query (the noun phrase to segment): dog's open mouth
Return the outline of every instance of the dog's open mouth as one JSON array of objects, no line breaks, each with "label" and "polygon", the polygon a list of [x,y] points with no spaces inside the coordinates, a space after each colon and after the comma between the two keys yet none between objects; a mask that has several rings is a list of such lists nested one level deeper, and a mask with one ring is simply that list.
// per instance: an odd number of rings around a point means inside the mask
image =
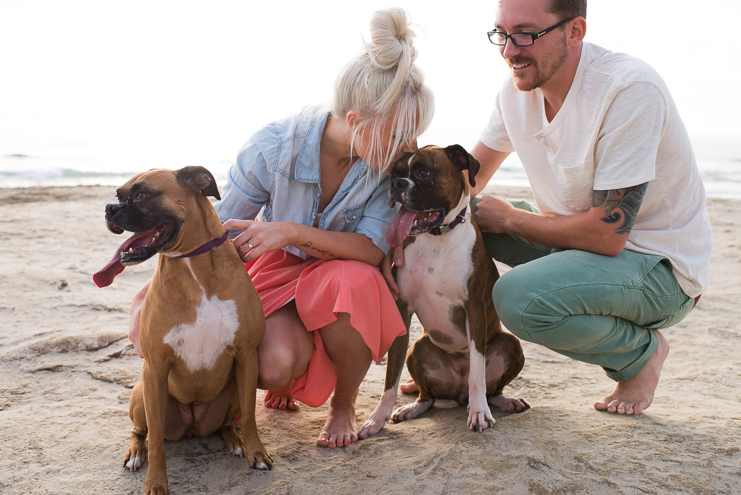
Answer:
[{"label": "dog's open mouth", "polygon": [[441,225],[444,220],[445,213],[441,210],[437,210],[420,212],[411,211],[402,205],[399,211],[387,230],[385,235],[387,241],[391,246],[399,248],[402,247],[404,240],[410,235],[419,235]]},{"label": "dog's open mouth", "polygon": [[[114,278],[124,270],[125,266],[138,264],[150,258],[159,252],[172,237],[175,230],[173,223],[164,223],[148,231],[141,233],[136,233],[122,244],[117,250],[110,262],[93,277],[97,287],[105,287],[111,284]],[[112,232],[123,233],[123,229],[111,224],[108,226]]]}]

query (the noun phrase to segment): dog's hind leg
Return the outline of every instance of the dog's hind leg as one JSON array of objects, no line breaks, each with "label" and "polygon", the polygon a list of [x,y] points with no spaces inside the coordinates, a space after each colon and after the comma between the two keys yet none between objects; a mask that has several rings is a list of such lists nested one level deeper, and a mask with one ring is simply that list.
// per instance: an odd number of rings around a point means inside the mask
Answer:
[{"label": "dog's hind leg", "polygon": [[524,357],[519,340],[509,332],[501,331],[489,345],[487,352],[486,380],[487,384],[487,403],[511,413],[517,413],[530,409],[530,405],[524,398],[507,397],[502,394],[503,388],[516,377],[522,369],[524,364]]}]

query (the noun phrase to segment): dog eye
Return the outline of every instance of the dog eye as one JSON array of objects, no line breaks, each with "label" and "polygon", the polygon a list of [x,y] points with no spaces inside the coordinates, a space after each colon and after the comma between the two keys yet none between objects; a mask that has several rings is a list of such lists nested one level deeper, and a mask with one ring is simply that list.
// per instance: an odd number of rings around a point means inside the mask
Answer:
[{"label": "dog eye", "polygon": [[430,173],[430,171],[426,169],[421,169],[416,172],[416,176],[419,178],[423,179],[429,177]]},{"label": "dog eye", "polygon": [[142,201],[148,198],[149,196],[149,194],[144,192],[140,192],[134,197],[135,201]]}]

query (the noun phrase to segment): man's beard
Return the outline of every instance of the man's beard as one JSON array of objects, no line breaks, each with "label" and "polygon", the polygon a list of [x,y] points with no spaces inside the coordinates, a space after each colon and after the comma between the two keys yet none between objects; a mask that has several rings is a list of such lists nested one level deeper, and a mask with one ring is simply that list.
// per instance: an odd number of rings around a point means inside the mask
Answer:
[{"label": "man's beard", "polygon": [[516,88],[521,91],[531,91],[546,84],[560,68],[565,62],[568,54],[565,42],[562,47],[557,51],[549,56],[543,58],[543,63],[536,63],[533,58],[517,56],[507,60],[508,65],[512,68],[512,65],[531,64],[530,69],[535,69],[535,75],[531,77],[526,85],[523,85],[524,79],[518,76],[513,73],[513,82]]}]

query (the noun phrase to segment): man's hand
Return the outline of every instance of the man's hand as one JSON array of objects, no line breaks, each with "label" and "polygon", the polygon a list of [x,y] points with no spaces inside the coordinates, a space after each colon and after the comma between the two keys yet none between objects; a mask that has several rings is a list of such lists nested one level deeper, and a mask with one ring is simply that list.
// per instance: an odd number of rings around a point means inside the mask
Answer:
[{"label": "man's hand", "polygon": [[404,258],[403,249],[399,248],[392,248],[384,258],[381,263],[381,271],[388,285],[394,300],[398,300],[400,290],[394,279],[392,272],[392,266],[402,266],[404,262]]},{"label": "man's hand", "polygon": [[496,234],[507,232],[505,227],[506,221],[517,209],[508,201],[492,196],[484,195],[476,206],[477,209],[476,214],[478,224],[483,231]]}]

